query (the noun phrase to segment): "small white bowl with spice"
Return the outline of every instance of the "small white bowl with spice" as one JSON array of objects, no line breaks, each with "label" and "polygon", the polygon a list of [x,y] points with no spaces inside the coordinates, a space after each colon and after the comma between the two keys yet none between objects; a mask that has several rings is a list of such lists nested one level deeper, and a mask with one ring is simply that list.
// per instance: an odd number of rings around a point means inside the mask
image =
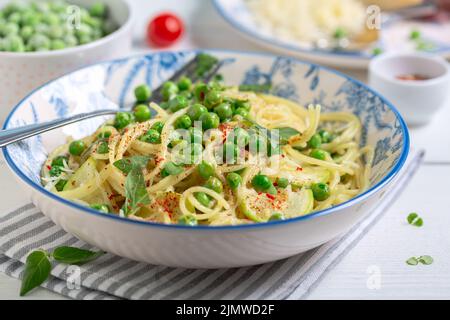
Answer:
[{"label": "small white bowl with spice", "polygon": [[449,100],[450,88],[450,72],[449,63],[444,59],[435,55],[424,53],[394,53],[381,55],[371,61],[369,68],[369,82],[370,86],[386,98],[396,106],[406,121],[409,126],[417,126],[426,124],[430,122],[439,109],[443,107]]}]

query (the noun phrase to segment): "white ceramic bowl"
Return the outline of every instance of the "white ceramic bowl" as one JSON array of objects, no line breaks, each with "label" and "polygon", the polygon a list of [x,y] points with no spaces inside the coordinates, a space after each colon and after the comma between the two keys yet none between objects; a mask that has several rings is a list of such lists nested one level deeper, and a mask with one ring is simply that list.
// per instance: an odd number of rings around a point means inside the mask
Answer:
[{"label": "white ceramic bowl", "polygon": [[[439,109],[448,102],[450,94],[450,67],[448,62],[439,56],[423,53],[415,53],[411,54],[389,54],[381,55],[371,61],[369,68],[369,85],[395,104],[406,121],[410,125],[422,125],[428,123]],[[428,80],[411,81],[401,80],[397,77],[406,75],[418,75],[428,77]]]},{"label": "white ceramic bowl", "polygon": [[[0,124],[4,121],[5,117],[20,100],[33,89],[55,78],[86,65],[98,62],[117,58],[126,55],[131,47],[133,15],[131,7],[127,0],[101,0],[106,2],[112,19],[121,27],[117,30],[105,37],[93,42],[83,45],[61,50],[44,52],[30,52],[24,53],[0,52],[0,86],[1,90],[0,99]],[[93,2],[88,0],[70,0],[69,2],[81,6],[86,7]],[[10,2],[1,0],[0,8]]]},{"label": "white ceramic bowl", "polygon": [[[352,112],[360,117],[364,126],[362,143],[375,146],[375,156],[370,189],[351,200],[335,207],[305,216],[283,221],[239,226],[203,226],[191,227],[176,225],[167,225],[131,220],[114,215],[101,213],[63,199],[45,190],[39,183],[39,172],[42,164],[51,150],[64,142],[68,134],[78,138],[92,133],[104,120],[98,118],[71,125],[9,146],[3,150],[8,165],[33,202],[46,215],[68,232],[104,250],[129,258],[154,264],[193,268],[215,268],[234,267],[258,264],[288,257],[320,245],[347,231],[381,199],[389,183],[403,165],[409,151],[409,138],[406,126],[396,110],[385,100],[366,86],[340,73],[311,64],[271,55],[222,51],[209,51],[214,55],[227,61],[221,71],[228,84],[272,84],[272,93],[305,104],[320,103],[326,111],[345,111]],[[36,90],[17,105],[6,120],[5,128],[11,128],[96,109],[111,107],[108,99],[124,106],[133,101],[133,87],[144,82],[154,88],[193,56],[195,52],[160,52],[144,56],[139,56],[93,65],[62,77]]]}]

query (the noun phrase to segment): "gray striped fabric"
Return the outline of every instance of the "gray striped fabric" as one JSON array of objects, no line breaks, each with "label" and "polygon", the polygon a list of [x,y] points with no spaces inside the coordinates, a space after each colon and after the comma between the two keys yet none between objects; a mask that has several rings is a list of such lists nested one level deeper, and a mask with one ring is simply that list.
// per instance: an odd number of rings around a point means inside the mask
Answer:
[{"label": "gray striped fabric", "polygon": [[[69,275],[68,266],[62,264],[54,265],[51,278],[42,285],[48,289],[74,299],[255,299],[304,299],[324,276],[358,241],[382,215],[390,204],[395,200],[416,171],[423,158],[423,152],[412,153],[402,173],[398,175],[388,196],[368,217],[356,225],[344,236],[305,253],[291,258],[253,267],[211,270],[196,270],[165,267],[136,262],[107,253],[97,260],[81,267],[81,289],[69,289],[67,282]],[[26,205],[0,217],[0,271],[12,277],[21,278],[26,257],[31,250],[39,248],[50,250],[61,245],[67,245],[90,249],[96,249],[66,233],[55,225],[30,203]]]}]

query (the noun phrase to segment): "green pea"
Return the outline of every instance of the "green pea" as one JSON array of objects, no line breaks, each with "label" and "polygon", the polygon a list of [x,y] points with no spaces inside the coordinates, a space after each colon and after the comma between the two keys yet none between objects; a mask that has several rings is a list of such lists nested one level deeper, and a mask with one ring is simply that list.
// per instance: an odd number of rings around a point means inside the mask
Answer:
[{"label": "green pea", "polygon": [[91,208],[98,211],[105,213],[109,213],[110,211],[110,209],[108,205],[104,204],[93,204],[89,206],[91,207],[89,208]]},{"label": "green pea", "polygon": [[143,104],[138,104],[134,109],[134,114],[136,121],[141,122],[143,122],[149,120],[151,117],[151,113],[150,109],[147,105]]},{"label": "green pea", "polygon": [[90,43],[91,41],[92,43],[92,39],[91,36],[87,35],[81,35],[83,36],[79,36],[79,42],[81,45]]},{"label": "green pea", "polygon": [[153,129],[149,129],[143,136],[141,136],[139,140],[149,143],[153,144],[157,144],[161,143],[160,134],[159,132]]},{"label": "green pea", "polygon": [[271,185],[267,190],[264,190],[264,192],[272,195],[277,195],[277,188],[276,190],[275,186]]},{"label": "green pea", "polygon": [[225,163],[229,164],[233,164],[235,163],[237,158],[239,155],[239,149],[234,143],[226,141],[223,145],[223,157],[225,161]]},{"label": "green pea", "polygon": [[232,117],[233,113],[231,106],[229,103],[224,102],[224,103],[219,104],[218,106],[214,108],[214,112],[219,116],[220,120],[222,120],[223,121]]},{"label": "green pea", "polygon": [[151,90],[149,86],[145,84],[144,84],[137,86],[134,91],[135,96],[137,101],[140,102],[146,102],[150,99],[151,95]]},{"label": "green pea", "polygon": [[96,152],[99,154],[105,154],[109,152],[109,147],[107,142],[104,141],[100,143],[97,148]]},{"label": "green pea", "polygon": [[50,26],[54,26],[60,24],[60,20],[58,15],[54,13],[48,13],[42,16],[43,23],[44,22]]},{"label": "green pea", "polygon": [[64,33],[64,29],[58,25],[54,25],[49,27],[47,32],[48,36],[52,39],[59,39],[63,37]]},{"label": "green pea", "polygon": [[75,33],[76,35],[79,39],[83,37],[90,37],[92,33],[92,27],[87,24],[83,23],[82,23],[75,29]]},{"label": "green pea", "polygon": [[[42,34],[36,33],[28,40],[28,45],[31,49],[32,50],[38,51],[42,51],[50,49],[50,47],[51,43],[49,38]],[[37,29],[36,32],[38,32]]]},{"label": "green pea", "polygon": [[60,166],[53,166],[49,171],[49,175],[52,177],[57,177],[57,176],[61,175],[62,171],[62,170]]},{"label": "green pea", "polygon": [[330,197],[330,191],[328,185],[324,183],[314,183],[313,185],[312,183],[311,189],[313,193],[314,199],[318,201],[323,201]]},{"label": "green pea", "polygon": [[327,131],[322,129],[317,133],[319,134],[321,138],[321,142],[324,143],[328,143],[332,141],[333,140],[333,136]]},{"label": "green pea", "polygon": [[50,46],[51,50],[61,50],[66,48],[64,41],[58,39],[50,41],[52,42]]},{"label": "green pea", "polygon": [[192,122],[189,116],[187,115],[183,115],[181,116],[175,120],[174,127],[177,129],[187,129],[192,126]]},{"label": "green pea", "polygon": [[191,119],[191,120],[194,121],[200,120],[199,119],[202,114],[208,113],[208,109],[204,106],[202,104],[196,103],[195,104],[194,104],[188,109],[187,114]]},{"label": "green pea", "polygon": [[206,207],[209,207],[211,202],[211,199],[206,193],[202,192],[198,192],[194,194],[194,196],[200,204],[201,204]]},{"label": "green pea", "polygon": [[161,93],[164,100],[167,101],[168,101],[174,97],[178,92],[178,87],[175,83],[171,81],[168,81],[163,84],[163,85]]},{"label": "green pea", "polygon": [[97,137],[100,139],[106,139],[110,137],[111,135],[111,131],[109,131],[104,128],[101,129],[103,130],[99,133]]},{"label": "green pea", "polygon": [[114,126],[118,129],[122,129],[129,125],[132,121],[132,118],[130,113],[128,112],[118,112],[116,115],[114,122]]},{"label": "green pea", "polygon": [[242,148],[247,146],[248,145],[250,140],[250,136],[248,132],[244,129],[239,127],[237,127],[233,130],[234,138],[234,143],[238,146]]},{"label": "green pea", "polygon": [[22,26],[27,26],[32,27],[40,23],[42,18],[41,15],[39,15],[32,11],[27,11],[23,13],[21,19]]},{"label": "green pea", "polygon": [[169,101],[169,112],[170,110],[173,114],[174,113],[182,109],[187,107],[189,102],[187,98],[183,96],[179,95],[174,97]]},{"label": "green pea", "polygon": [[337,39],[342,39],[346,37],[347,35],[347,31],[344,29],[339,27],[339,28],[336,29],[333,35],[334,38]]},{"label": "green pea", "polygon": [[177,175],[183,172],[183,168],[173,162],[169,162],[165,164],[163,170],[161,171],[165,171],[165,174],[170,175]]},{"label": "green pea", "polygon": [[192,215],[182,215],[178,220],[178,224],[188,226],[194,226],[198,225],[197,219]]},{"label": "green pea", "polygon": [[208,162],[204,161],[202,161],[197,167],[198,172],[200,176],[204,179],[208,179],[209,178],[215,174],[215,169],[213,165]]},{"label": "green pea", "polygon": [[20,35],[22,38],[22,39],[26,41],[33,35],[34,31],[32,27],[30,26],[23,26],[20,31]]},{"label": "green pea", "polygon": [[210,109],[214,106],[217,105],[222,102],[222,97],[221,93],[216,90],[212,90],[208,92],[205,97],[205,103],[207,108]]},{"label": "green pea", "polygon": [[321,160],[325,160],[327,156],[328,153],[326,151],[319,149],[313,149],[310,154],[310,157]]},{"label": "green pea", "polygon": [[13,34],[6,37],[3,44],[5,51],[16,52],[24,52],[25,50],[25,46],[23,40],[18,36]]},{"label": "green pea", "polygon": [[40,23],[35,26],[34,25],[35,32],[36,34],[48,36],[49,28],[50,28],[49,25],[48,25],[44,23]]},{"label": "green pea", "polygon": [[208,86],[204,83],[200,83],[196,85],[194,89],[194,95],[197,101],[200,102],[204,101],[207,93],[208,93]]},{"label": "green pea", "polygon": [[69,35],[64,36],[63,40],[65,43],[67,47],[73,47],[78,45],[78,39],[73,35],[67,34]]},{"label": "green pea", "polygon": [[89,12],[92,16],[97,17],[104,17],[106,14],[107,10],[105,4],[99,1],[91,5],[90,9],[89,7]]},{"label": "green pea", "polygon": [[78,156],[82,154],[86,147],[84,141],[80,140],[76,140],[72,142],[71,143],[69,146],[69,153],[75,156]]},{"label": "green pea", "polygon": [[310,139],[307,144],[309,148],[318,148],[320,147],[322,143],[322,139],[320,135],[321,134],[315,133]]},{"label": "green pea", "polygon": [[235,110],[236,109],[242,108],[248,111],[250,110],[251,106],[250,102],[247,100],[236,100],[234,103]]},{"label": "green pea", "polygon": [[277,185],[279,188],[283,188],[283,189],[287,187],[289,184],[289,180],[287,178],[283,178],[281,177],[277,179]]},{"label": "green pea", "polygon": [[63,191],[64,188],[68,181],[64,179],[60,179],[55,185],[56,190],[59,192]]},{"label": "green pea", "polygon": [[185,91],[190,89],[192,84],[192,82],[189,78],[185,77],[182,77],[178,82],[177,86],[180,91]]},{"label": "green pea", "polygon": [[372,50],[372,54],[375,56],[379,55],[384,52],[383,51],[381,48],[377,47]]},{"label": "green pea", "polygon": [[193,93],[189,91],[182,91],[178,94],[182,96],[183,96],[190,101],[193,99]]},{"label": "green pea", "polygon": [[210,177],[209,177],[204,186],[205,187],[214,191],[217,193],[221,193],[223,190],[222,182],[217,178],[212,176]]},{"label": "green pea", "polygon": [[63,164],[68,164],[68,158],[65,156],[57,156],[52,160],[51,165],[52,167],[57,166],[64,167],[65,165]]},{"label": "green pea", "polygon": [[257,176],[256,174],[252,180],[252,186],[256,189],[254,190],[261,191],[267,190],[271,187],[273,187],[273,185],[269,178],[265,175],[259,174]]},{"label": "green pea", "polygon": [[418,40],[421,36],[421,32],[418,30],[412,30],[410,34],[410,39],[413,40]]},{"label": "green pea", "polygon": [[193,143],[201,144],[203,139],[203,133],[199,128],[195,127],[191,127],[188,129],[192,144]]},{"label": "green pea", "polygon": [[239,108],[234,111],[234,115],[241,116],[243,118],[248,118],[249,116],[249,111],[243,108]]},{"label": "green pea", "polygon": [[277,213],[273,213],[268,220],[269,221],[276,221],[285,220],[285,218],[283,214],[278,212]]},{"label": "green pea", "polygon": [[14,35],[18,34],[20,29],[18,25],[14,23],[9,22],[9,23],[4,24],[1,29],[2,29],[2,34],[3,36]]},{"label": "green pea", "polygon": [[151,129],[155,130],[159,133],[161,134],[162,130],[163,130],[164,124],[164,123],[159,121],[155,123],[154,123],[151,128]]},{"label": "green pea", "polygon": [[231,189],[235,189],[239,187],[239,186],[242,182],[242,178],[239,174],[232,172],[228,174],[226,178],[229,185]]},{"label": "green pea", "polygon": [[212,112],[207,113],[203,114],[202,114],[199,119],[202,123],[202,126],[204,130],[213,129],[218,127],[220,123],[220,120],[217,114]]}]

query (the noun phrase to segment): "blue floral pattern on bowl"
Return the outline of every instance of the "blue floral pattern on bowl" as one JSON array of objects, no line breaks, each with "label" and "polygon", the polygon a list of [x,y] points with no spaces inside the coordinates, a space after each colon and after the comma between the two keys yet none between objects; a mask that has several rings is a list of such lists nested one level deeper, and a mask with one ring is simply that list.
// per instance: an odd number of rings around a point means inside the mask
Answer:
[{"label": "blue floral pattern on bowl", "polygon": [[[375,157],[370,180],[372,187],[392,173],[398,163],[406,158],[409,147],[409,141],[407,129],[398,112],[381,97],[364,85],[332,70],[292,59],[260,54],[219,51],[209,52],[227,62],[222,68],[221,72],[229,84],[271,84],[270,93],[296,101],[305,106],[311,103],[322,105],[324,111],[343,111],[352,112],[360,118],[363,125],[361,145],[371,145],[375,147]],[[155,88],[181,66],[196,54],[192,51],[186,52],[162,52],[106,62],[84,68],[60,78],[36,90],[23,100],[10,114],[5,124],[6,129],[50,120],[60,117],[105,108],[123,108],[133,102],[133,87],[144,82]],[[39,178],[41,167],[49,152],[66,141],[67,137],[80,138],[90,134],[106,119],[101,117],[70,125],[23,141],[7,147],[4,152],[6,157],[11,159],[13,169],[20,172],[34,184],[40,185]]]}]

